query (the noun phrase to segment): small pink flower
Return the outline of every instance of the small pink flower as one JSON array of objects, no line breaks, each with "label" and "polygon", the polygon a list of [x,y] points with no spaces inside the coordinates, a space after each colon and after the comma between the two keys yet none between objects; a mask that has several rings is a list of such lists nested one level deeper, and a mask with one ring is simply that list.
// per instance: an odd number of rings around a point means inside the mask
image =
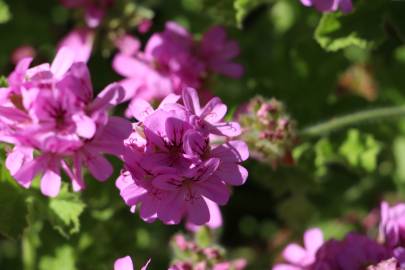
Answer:
[{"label": "small pink flower", "polygon": [[244,72],[243,65],[232,62],[232,59],[238,56],[240,53],[239,44],[235,41],[227,39],[227,34],[224,28],[219,26],[216,26],[209,29],[203,36],[200,47],[201,58],[205,61],[208,68],[217,73],[234,78],[240,78]]},{"label": "small pink flower", "polygon": [[322,245],[324,243],[322,231],[317,228],[307,230],[304,234],[304,247],[294,243],[289,245],[285,248],[283,252],[283,256],[288,263],[289,264],[278,264],[273,267],[273,270],[294,270],[305,269],[309,266],[315,262],[315,257],[318,250]]}]

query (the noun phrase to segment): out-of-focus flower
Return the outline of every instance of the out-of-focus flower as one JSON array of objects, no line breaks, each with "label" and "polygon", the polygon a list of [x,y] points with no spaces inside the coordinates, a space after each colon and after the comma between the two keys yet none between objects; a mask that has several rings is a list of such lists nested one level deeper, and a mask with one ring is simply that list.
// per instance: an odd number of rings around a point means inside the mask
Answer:
[{"label": "out-of-focus flower", "polygon": [[147,33],[150,29],[152,27],[153,23],[151,19],[144,19],[138,24],[137,28],[138,32],[143,33],[141,34]]},{"label": "out-of-focus flower", "polygon": [[264,162],[268,162],[275,167],[280,163],[289,164],[293,162],[291,154],[291,150],[297,141],[296,128],[295,122],[287,113],[283,104],[275,99],[267,100],[261,97],[255,97],[246,105],[238,113],[236,117],[239,121],[242,127],[243,132],[240,137],[248,144],[253,157]]},{"label": "out-of-focus flower", "polygon": [[102,153],[107,153],[115,155],[120,155],[124,149],[122,141],[131,133],[130,123],[120,117],[109,117],[107,110],[120,101],[123,89],[117,84],[108,85],[97,97],[93,99],[93,90],[89,73],[86,65],[82,62],[74,63],[74,52],[66,48],[61,48],[51,64],[44,64],[29,68],[32,59],[22,59],[8,78],[8,87],[2,90],[0,113],[0,121],[2,128],[0,135],[0,141],[14,145],[13,150],[7,154],[6,166],[17,182],[25,188],[29,188],[35,176],[42,175],[40,185],[42,193],[48,196],[56,196],[59,192],[61,184],[61,177],[60,170],[63,169],[71,179],[75,191],[83,189],[85,185],[82,175],[82,169],[84,165],[97,180],[104,181],[112,174],[112,167]]},{"label": "out-of-focus flower", "polygon": [[337,94],[342,94],[349,93],[357,95],[362,97],[369,101],[375,101],[378,96],[378,87],[373,75],[372,70],[367,65],[357,64],[350,67],[340,76],[339,81],[339,86]]},{"label": "out-of-focus flower", "polygon": [[[130,256],[125,256],[127,257],[120,258],[115,261],[114,266],[114,270],[134,270],[132,259],[131,260]],[[149,264],[151,260],[150,258],[145,265],[140,269],[143,270],[147,270]]]},{"label": "out-of-focus flower", "polygon": [[65,36],[60,42],[58,46],[59,48],[66,47],[70,49],[75,52],[75,62],[88,62],[92,52],[93,44],[95,36],[94,31],[88,28],[79,28],[72,31]]},{"label": "out-of-focus flower", "polygon": [[347,13],[351,12],[353,8],[352,4],[352,0],[300,0],[303,5],[308,6],[312,6],[321,12],[334,12],[339,10],[343,12],[343,13]]},{"label": "out-of-focus flower", "polygon": [[[184,89],[182,97],[183,105],[177,102],[180,97],[172,94],[165,98],[155,111],[147,101],[138,100],[130,107],[130,111],[139,122],[134,125],[134,132],[126,141],[128,151],[124,154],[125,170],[117,181],[117,186],[125,202],[133,208],[139,206],[141,218],[149,222],[159,219],[167,224],[178,224],[184,217],[189,224],[200,225],[211,223],[214,227],[221,223],[221,217],[218,213],[218,205],[226,204],[230,195],[228,186],[244,184],[247,177],[247,171],[239,164],[247,159],[249,154],[246,144],[242,141],[231,140],[231,135],[239,135],[239,132],[225,132],[229,126],[239,126],[235,123],[222,122],[222,119],[226,112],[226,106],[217,98],[212,99],[201,111],[195,89]],[[210,134],[222,135],[227,142],[217,145],[211,143]]]},{"label": "out-of-focus flower", "polygon": [[209,29],[203,36],[200,46],[200,51],[201,57],[206,63],[207,68],[212,71],[220,74],[234,78],[239,78],[243,75],[244,71],[243,66],[240,64],[232,62],[240,53],[240,49],[238,44],[236,41],[228,39],[227,34],[224,28],[220,26],[216,26]]},{"label": "out-of-focus flower", "polygon": [[363,235],[353,233],[349,233],[342,241],[329,240],[317,251],[315,263],[311,265],[310,269],[345,269],[361,270],[370,265],[376,264],[382,261],[390,258],[390,251],[386,248],[375,241]]},{"label": "out-of-focus flower", "polygon": [[80,8],[84,10],[85,14],[85,18],[86,22],[89,27],[94,28],[99,26],[107,11],[110,7],[114,4],[115,0],[59,0],[66,8]]},{"label": "out-of-focus flower", "polygon": [[304,234],[304,247],[302,247],[296,243],[290,244],[284,249],[283,254],[284,259],[289,263],[287,264],[278,264],[273,267],[273,270],[282,270],[305,269],[311,265],[315,262],[315,257],[318,250],[324,243],[322,231],[317,228],[307,230]]},{"label": "out-of-focus flower", "polygon": [[405,237],[405,204],[401,203],[392,207],[391,208],[387,202],[381,202],[381,219],[379,231],[381,240],[383,240],[388,246],[393,247],[397,246],[404,243]]},{"label": "out-of-focus flower", "polygon": [[239,53],[239,47],[235,41],[228,40],[224,29],[220,27],[214,27],[206,33],[201,41],[195,40],[189,32],[181,26],[173,22],[168,22],[163,32],[153,34],[146,44],[144,51],[127,49],[126,44],[132,49],[134,43],[120,43],[117,47],[121,50],[115,57],[113,61],[113,66],[114,70],[125,78],[121,83],[127,91],[127,98],[130,99],[142,98],[148,101],[155,99],[161,99],[170,93],[180,94],[185,87],[191,87],[202,90],[209,74],[216,73],[225,75],[231,77],[240,77],[243,72],[242,66],[233,62],[233,60]]},{"label": "out-of-focus flower", "polygon": [[12,54],[11,55],[11,62],[15,65],[25,58],[35,58],[36,54],[36,50],[32,47],[28,45],[23,45],[13,50]]},{"label": "out-of-focus flower", "polygon": [[172,246],[175,250],[176,256],[173,263],[169,268],[169,270],[206,270],[210,269],[215,270],[243,270],[247,265],[247,261],[243,258],[232,260],[225,260],[225,250],[211,243],[202,247],[199,243],[194,240],[187,239],[183,234],[177,234],[173,237]]},{"label": "out-of-focus flower", "polygon": [[398,268],[398,263],[396,259],[394,258],[392,258],[381,262],[374,266],[370,266],[366,269],[369,270],[400,270],[399,266]]}]

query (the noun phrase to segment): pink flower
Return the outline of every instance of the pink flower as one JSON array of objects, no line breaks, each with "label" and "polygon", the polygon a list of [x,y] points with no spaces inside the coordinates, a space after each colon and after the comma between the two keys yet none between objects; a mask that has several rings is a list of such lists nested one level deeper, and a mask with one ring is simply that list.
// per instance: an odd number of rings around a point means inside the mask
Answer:
[{"label": "pink flower", "polygon": [[323,12],[334,12],[338,10],[342,11],[343,13],[347,13],[351,12],[353,8],[352,5],[352,0],[301,0],[301,3],[306,6],[311,6],[315,7],[318,11]]},{"label": "pink flower", "polygon": [[[208,75],[212,73],[217,73],[236,78],[241,76],[243,72],[242,66],[231,61],[239,54],[239,49],[236,41],[229,41],[223,28],[216,27],[207,32],[201,41],[195,40],[191,34],[183,27],[173,22],[167,22],[163,32],[153,34],[146,44],[144,51],[140,51],[138,46],[134,47],[135,42],[120,42],[116,45],[121,51],[114,57],[113,64],[114,70],[125,78],[122,83],[127,92],[126,99],[134,99],[141,98],[149,101],[153,99],[160,99],[171,93],[180,94],[185,87],[190,87],[204,91],[203,87]],[[125,40],[130,40],[126,35]]]},{"label": "pink flower", "polygon": [[381,219],[379,228],[380,238],[384,240],[387,245],[391,247],[397,246],[404,242],[405,238],[405,204],[401,203],[392,207],[391,208],[387,202],[381,202]]},{"label": "pink flower", "polygon": [[59,43],[58,48],[67,47],[71,49],[71,50],[75,52],[75,62],[88,62],[91,55],[94,39],[95,34],[91,29],[85,28],[79,28],[72,31],[65,36]]},{"label": "pink flower", "polygon": [[194,126],[201,132],[205,134],[212,134],[230,137],[234,137],[240,135],[241,131],[240,126],[237,122],[222,122],[223,119],[227,111],[227,107],[219,98],[215,97],[210,100],[203,108],[201,108],[197,92],[191,88],[187,88],[183,91],[182,96],[183,102],[187,110],[190,115],[190,123]]},{"label": "pink flower", "polygon": [[130,123],[123,119],[108,116],[108,109],[121,100],[122,88],[116,84],[111,84],[94,99],[90,76],[86,65],[82,62],[74,63],[75,59],[74,53],[66,48],[61,48],[51,65],[43,64],[29,69],[30,59],[23,59],[9,77],[9,87],[5,90],[4,101],[0,108],[0,121],[5,127],[1,133],[0,139],[4,142],[14,144],[14,149],[7,156],[6,165],[12,175],[24,188],[29,188],[35,176],[42,175],[40,188],[43,194],[52,197],[58,195],[61,184],[60,170],[63,169],[71,179],[75,191],[82,190],[85,186],[82,176],[82,167],[86,166],[90,172],[97,180],[104,181],[112,174],[112,165],[104,158],[102,153],[120,155],[123,150],[123,140],[128,137],[131,130]]},{"label": "pink flower", "polygon": [[[210,117],[209,114],[226,112],[226,106],[216,99],[208,104],[201,110],[196,111],[198,100],[196,96],[188,98],[197,92],[192,89],[186,89],[183,93],[183,104],[178,103],[180,97],[172,94],[165,98],[156,110],[146,101],[138,99],[131,104],[129,111],[139,122],[133,125],[134,132],[125,142],[127,149],[123,156],[125,168],[116,184],[124,201],[130,206],[132,211],[139,209],[141,218],[149,223],[158,219],[167,224],[178,224],[184,217],[190,228],[199,225],[208,224],[213,227],[219,227],[223,222],[217,205],[225,205],[230,197],[228,185],[242,185],[246,180],[248,171],[239,164],[247,159],[249,154],[246,144],[241,141],[231,141],[217,145],[212,144],[209,134],[211,130],[227,138],[239,132],[217,132],[219,126],[237,126],[237,123],[230,124],[222,121],[222,117]],[[210,104],[216,104],[212,108]]]},{"label": "pink flower", "polygon": [[112,6],[115,0],[59,0],[66,8],[80,8],[84,9],[85,13],[85,18],[86,22],[89,27],[94,28],[99,26],[108,8]]},{"label": "pink flower", "polygon": [[383,246],[365,236],[353,233],[349,233],[342,241],[330,240],[323,245],[318,251],[316,255],[316,261],[311,265],[310,269],[318,270],[319,269],[326,269],[361,270],[370,265],[376,264],[379,262],[390,258],[390,251]]},{"label": "pink flower", "polygon": [[315,262],[316,254],[318,250],[324,243],[322,231],[317,228],[307,230],[304,234],[304,247],[299,246],[299,245],[294,243],[289,245],[285,248],[283,252],[283,256],[288,263],[289,264],[278,264],[273,267],[273,270],[293,270],[306,269]]},{"label": "pink flower", "polygon": [[240,78],[244,72],[242,64],[233,63],[232,59],[238,56],[240,53],[239,44],[235,41],[227,39],[227,34],[224,28],[219,26],[216,26],[209,29],[203,36],[200,47],[201,58],[205,61],[208,68],[217,73],[234,78]]},{"label": "pink flower", "polygon": [[[129,256],[125,256],[127,257],[120,258],[115,261],[114,266],[114,270],[134,270],[133,263],[130,257]],[[140,269],[142,270],[146,270],[151,260],[150,258],[145,265]]]}]

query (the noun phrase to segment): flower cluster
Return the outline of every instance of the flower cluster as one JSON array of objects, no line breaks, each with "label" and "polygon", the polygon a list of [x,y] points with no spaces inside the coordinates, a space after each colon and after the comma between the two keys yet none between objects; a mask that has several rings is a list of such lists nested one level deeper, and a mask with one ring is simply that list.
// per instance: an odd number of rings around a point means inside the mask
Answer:
[{"label": "flower cluster", "polygon": [[261,161],[270,163],[274,168],[281,162],[289,165],[293,162],[291,154],[291,150],[296,143],[297,139],[295,123],[287,113],[283,104],[275,99],[267,100],[260,96],[254,98],[238,113],[237,117],[244,131],[241,137],[249,146],[253,157]]},{"label": "flower cluster", "polygon": [[352,0],[300,0],[303,5],[308,6],[312,6],[321,12],[334,12],[338,10],[342,11],[343,13],[347,13],[351,12],[353,8],[352,4]]},{"label": "flower cluster", "polygon": [[224,250],[217,246],[211,246],[203,247],[196,242],[188,239],[182,234],[178,234],[173,237],[172,245],[178,258],[174,260],[173,264],[170,266],[169,270],[206,270],[210,269],[215,270],[244,270],[247,264],[246,259],[237,259],[229,261],[225,260],[224,255]]},{"label": "flower cluster", "polygon": [[112,174],[113,168],[102,153],[120,155],[124,150],[122,142],[131,132],[131,124],[126,120],[119,117],[110,117],[107,110],[118,102],[123,95],[123,89],[117,84],[108,85],[95,99],[87,65],[81,62],[75,62],[74,52],[62,47],[52,64],[44,64],[29,68],[32,58],[26,58],[20,61],[8,78],[8,87],[1,89],[0,124],[0,141],[14,145],[13,150],[7,154],[6,166],[15,179],[24,187],[28,189],[36,175],[42,175],[40,187],[43,194],[49,196],[56,196],[59,192],[61,184],[61,167],[71,179],[75,191],[83,189],[85,185],[82,175],[82,169],[84,165],[97,180],[104,181]]},{"label": "flower cluster", "polygon": [[246,169],[240,165],[249,155],[247,146],[243,141],[230,139],[241,134],[239,123],[233,122],[224,122],[222,118],[226,115],[227,108],[219,98],[213,98],[205,106],[201,108],[196,90],[187,87],[182,94],[182,103],[179,102],[180,96],[172,94],[165,98],[155,111],[147,101],[136,99],[129,108],[131,113],[139,122],[135,123],[133,127],[134,131],[126,141],[126,151],[123,156],[125,169],[118,179],[116,184],[124,201],[134,210],[138,207],[141,218],[149,223],[158,219],[167,224],[178,224],[184,217],[187,222],[196,225],[202,225],[208,223],[216,223],[218,205],[223,205],[227,203],[230,196],[229,186],[235,186],[244,184],[248,174]]},{"label": "flower cluster", "polygon": [[395,270],[404,269],[405,263],[405,204],[399,204],[391,207],[384,201],[381,206],[381,219],[379,229],[379,241],[372,239],[365,235],[354,233],[349,233],[341,240],[330,239],[324,242],[322,232],[318,229],[312,229],[305,232],[304,237],[304,248],[296,244],[290,244],[283,250],[283,256],[287,263],[276,264],[272,270],[316,270],[320,269],[341,270],[360,270],[364,269],[375,270]]},{"label": "flower cluster", "polygon": [[[226,32],[222,27],[213,27],[205,33],[200,41],[195,40],[186,29],[174,22],[168,22],[163,32],[153,34],[146,44],[145,49],[141,52],[139,41],[130,36],[123,36],[127,46],[118,46],[120,51],[113,60],[113,69],[125,78],[121,83],[127,92],[127,99],[141,98],[149,101],[153,99],[161,99],[171,93],[180,94],[185,87],[191,87],[204,91],[204,83],[211,72],[235,78],[239,78],[244,73],[241,65],[233,62],[233,58],[239,55],[239,47],[237,42],[228,39]],[[131,114],[127,110],[127,115]]]}]

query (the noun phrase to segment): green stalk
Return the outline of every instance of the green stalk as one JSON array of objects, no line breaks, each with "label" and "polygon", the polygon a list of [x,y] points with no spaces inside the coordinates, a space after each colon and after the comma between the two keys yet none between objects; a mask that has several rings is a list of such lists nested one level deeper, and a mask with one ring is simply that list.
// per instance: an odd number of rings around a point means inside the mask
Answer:
[{"label": "green stalk", "polygon": [[323,123],[317,124],[303,129],[300,133],[303,136],[314,137],[319,136],[330,133],[337,130],[350,126],[372,121],[386,119],[390,119],[402,116],[405,116],[405,105],[400,105],[402,106],[398,106],[383,108],[372,109],[358,112],[347,115],[334,118]]},{"label": "green stalk", "polygon": [[33,233],[31,228],[26,228],[24,231],[22,239],[22,253],[23,269],[26,270],[35,270],[36,256],[36,248],[34,242],[33,244],[32,233]]}]

